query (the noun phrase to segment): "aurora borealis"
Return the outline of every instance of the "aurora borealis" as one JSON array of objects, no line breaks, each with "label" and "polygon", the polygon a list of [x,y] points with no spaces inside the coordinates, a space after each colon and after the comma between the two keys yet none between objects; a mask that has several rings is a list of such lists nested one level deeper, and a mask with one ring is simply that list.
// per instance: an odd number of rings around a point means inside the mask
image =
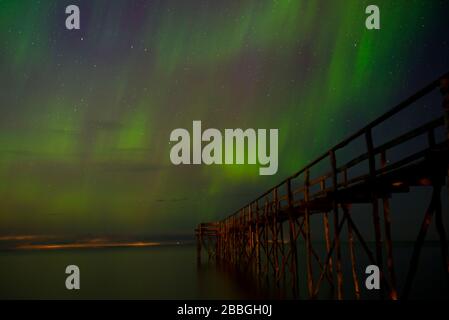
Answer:
[{"label": "aurora borealis", "polygon": [[[311,160],[326,149],[449,69],[449,5],[447,1],[331,1],[279,0],[208,1],[204,0],[152,1],[137,0],[51,1],[0,0],[0,234],[23,234],[68,235],[74,237],[84,235],[163,235],[190,234],[198,222],[224,216]],[[275,176],[259,176],[257,165],[197,166],[177,167],[169,163],[170,133],[175,128],[190,127],[193,120],[201,120],[205,126],[215,128],[279,128],[279,170]],[[364,27],[366,6],[374,2],[379,5],[381,12],[381,31],[369,31]],[[68,4],[77,4],[81,11],[81,30],[65,30],[65,8]]]}]

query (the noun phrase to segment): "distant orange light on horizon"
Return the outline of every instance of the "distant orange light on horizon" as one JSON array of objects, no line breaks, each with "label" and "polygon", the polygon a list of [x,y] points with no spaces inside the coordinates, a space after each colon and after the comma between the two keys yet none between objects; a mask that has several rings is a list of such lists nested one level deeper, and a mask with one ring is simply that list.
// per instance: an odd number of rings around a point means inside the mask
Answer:
[{"label": "distant orange light on horizon", "polygon": [[87,248],[96,248],[117,247],[145,247],[158,246],[162,244],[158,242],[114,242],[106,243],[108,242],[103,243],[93,242],[86,242],[84,243],[79,243],[57,244],[27,244],[16,246],[15,249],[30,250],[41,250],[64,249]]},{"label": "distant orange light on horizon", "polygon": [[38,239],[47,238],[47,236],[31,235],[11,235],[7,236],[0,236],[0,241],[17,241],[30,240],[34,240]]}]

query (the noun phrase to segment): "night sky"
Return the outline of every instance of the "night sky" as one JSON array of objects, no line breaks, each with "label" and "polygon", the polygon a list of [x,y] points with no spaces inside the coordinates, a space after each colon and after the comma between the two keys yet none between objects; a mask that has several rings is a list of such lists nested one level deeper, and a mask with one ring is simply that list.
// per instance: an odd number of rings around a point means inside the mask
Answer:
[{"label": "night sky", "polygon": [[[4,235],[25,234],[63,235],[73,237],[89,235],[168,235],[191,234],[197,223],[225,216],[312,160],[330,147],[449,69],[449,1],[299,1],[263,1],[259,0],[221,1],[192,0],[164,1],[125,0],[61,1],[0,0],[0,233]],[[195,166],[173,166],[170,161],[170,132],[178,127],[191,130],[192,120],[201,120],[205,128],[279,128],[279,170],[275,176],[259,176],[257,165]],[[381,11],[381,30],[371,32],[365,28],[365,9],[368,4],[378,4]],[[76,3],[81,9],[81,30],[66,30],[65,25],[65,6]]]}]

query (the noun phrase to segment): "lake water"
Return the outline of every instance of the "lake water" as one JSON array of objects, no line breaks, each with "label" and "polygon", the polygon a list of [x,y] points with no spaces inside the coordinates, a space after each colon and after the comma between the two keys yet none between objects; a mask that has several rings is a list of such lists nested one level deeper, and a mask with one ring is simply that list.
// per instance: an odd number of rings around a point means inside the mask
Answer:
[{"label": "lake water", "polygon": [[[206,263],[199,268],[196,261],[196,250],[194,245],[157,246],[159,247],[91,249],[0,251],[0,299],[7,299],[70,299],[74,298],[85,299],[241,299],[258,297],[231,274]],[[428,244],[422,253],[422,257],[413,291],[413,298],[448,298],[441,263],[440,249],[437,245]],[[407,264],[412,248],[411,244],[396,245],[395,263],[398,270],[397,274],[399,285],[402,285],[405,275],[404,268]],[[79,266],[81,273],[81,290],[70,291],[65,288],[65,267],[71,264]],[[347,262],[342,265],[345,273],[345,291],[351,297],[350,266]],[[357,247],[360,269],[368,262]],[[374,299],[377,295],[362,288],[363,298]]]}]

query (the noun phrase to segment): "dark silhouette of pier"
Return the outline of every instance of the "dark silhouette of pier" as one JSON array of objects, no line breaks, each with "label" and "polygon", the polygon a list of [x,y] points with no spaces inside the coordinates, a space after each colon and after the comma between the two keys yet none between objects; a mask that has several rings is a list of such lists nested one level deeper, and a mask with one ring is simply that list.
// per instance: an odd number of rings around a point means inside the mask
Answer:
[{"label": "dark silhouette of pier", "polygon": [[[354,298],[359,299],[363,279],[357,272],[357,263],[354,245],[357,240],[371,264],[379,266],[381,283],[380,297],[391,299],[407,298],[410,294],[424,242],[431,223],[435,223],[441,249],[441,266],[444,270],[446,284],[449,292],[449,265],[448,244],[443,220],[442,203],[442,189],[448,176],[449,154],[449,73],[446,73],[326,152],[297,172],[270,189],[231,215],[218,222],[201,223],[196,230],[198,259],[201,259],[201,251],[205,250],[209,259],[228,264],[252,274],[256,278],[269,280],[277,286],[287,287],[295,297],[317,298],[323,283],[327,282],[335,299],[348,298],[348,294],[343,297],[342,245],[348,246],[352,277],[348,277],[352,283]],[[411,187],[431,188],[432,192],[427,209],[424,213],[421,226],[415,226],[419,230],[408,267],[405,283],[399,290],[397,286],[391,231],[390,200],[395,194],[409,192]],[[393,137],[379,145],[374,144],[373,131],[388,120],[405,112],[413,103],[418,103],[439,89],[442,95],[441,115],[432,120]],[[375,238],[374,252],[370,247],[366,238],[351,216],[352,204],[369,204]],[[326,254],[320,257],[311,241],[310,215],[320,215],[326,249]],[[365,152],[355,155],[348,161],[341,160],[341,155],[348,157],[350,151],[348,146],[357,141],[362,143]],[[417,138],[423,138],[426,143],[413,145],[408,153],[397,156],[401,147]],[[305,248],[305,261],[299,261],[298,248],[302,241]],[[299,279],[299,262],[304,263],[305,279]],[[299,281],[305,281],[307,292],[299,292]],[[347,227],[347,239],[341,239],[343,227]],[[395,152],[394,160],[388,157]],[[442,132],[441,137],[437,137],[437,132]]]}]

